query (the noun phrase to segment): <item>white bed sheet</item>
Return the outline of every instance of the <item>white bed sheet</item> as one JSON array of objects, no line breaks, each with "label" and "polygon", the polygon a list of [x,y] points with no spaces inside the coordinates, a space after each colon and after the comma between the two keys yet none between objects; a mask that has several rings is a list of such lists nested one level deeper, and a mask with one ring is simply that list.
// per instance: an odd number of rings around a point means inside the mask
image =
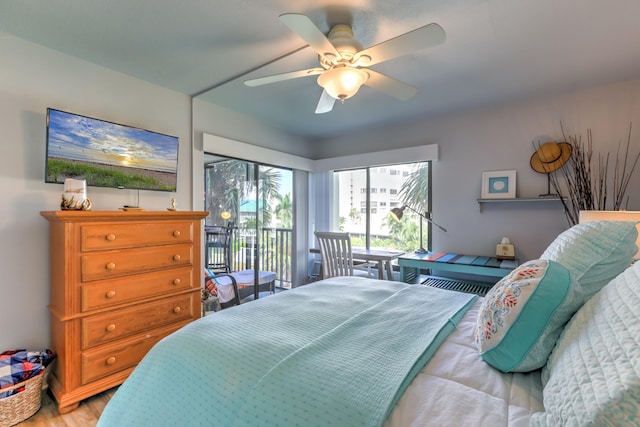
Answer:
[{"label": "white bed sheet", "polygon": [[507,426],[528,427],[531,414],[545,410],[542,403],[542,388],[539,371],[525,374],[519,373],[503,373],[486,364],[480,357],[474,342],[474,333],[478,311],[482,299],[480,297],[468,311],[455,330],[441,346],[430,361],[410,385],[383,426],[387,427],[462,426],[485,426],[490,427]]}]

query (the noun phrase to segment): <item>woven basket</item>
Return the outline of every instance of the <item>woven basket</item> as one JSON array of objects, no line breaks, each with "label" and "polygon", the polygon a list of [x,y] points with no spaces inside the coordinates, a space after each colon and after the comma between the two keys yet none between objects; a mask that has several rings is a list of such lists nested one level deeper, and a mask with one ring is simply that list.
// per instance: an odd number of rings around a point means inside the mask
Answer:
[{"label": "woven basket", "polygon": [[5,427],[12,426],[21,422],[30,417],[40,409],[41,403],[41,391],[44,374],[43,373],[10,387],[1,389],[2,393],[22,387],[26,388],[22,392],[0,399],[0,427]]}]

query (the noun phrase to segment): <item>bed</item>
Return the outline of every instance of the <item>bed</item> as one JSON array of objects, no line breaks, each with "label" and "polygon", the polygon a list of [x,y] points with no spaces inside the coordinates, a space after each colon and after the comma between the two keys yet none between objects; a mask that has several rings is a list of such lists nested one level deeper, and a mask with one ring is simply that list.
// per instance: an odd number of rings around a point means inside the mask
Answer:
[{"label": "bed", "polygon": [[423,286],[354,277],[328,279],[206,316],[165,338],[150,351],[106,406],[97,426],[193,425],[248,426],[477,426],[640,425],[640,264],[631,265],[637,234],[634,222],[594,222],[575,226],[559,236],[539,258],[523,264],[493,287],[485,298]]}]

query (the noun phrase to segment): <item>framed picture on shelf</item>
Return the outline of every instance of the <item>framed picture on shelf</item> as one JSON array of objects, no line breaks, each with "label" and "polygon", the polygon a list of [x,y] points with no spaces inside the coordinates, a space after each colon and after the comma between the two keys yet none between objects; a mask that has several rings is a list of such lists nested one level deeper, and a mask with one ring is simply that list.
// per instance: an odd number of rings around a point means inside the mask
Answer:
[{"label": "framed picture on shelf", "polygon": [[507,170],[505,171],[495,171],[483,172],[482,177],[482,186],[481,199],[516,198],[516,170]]}]

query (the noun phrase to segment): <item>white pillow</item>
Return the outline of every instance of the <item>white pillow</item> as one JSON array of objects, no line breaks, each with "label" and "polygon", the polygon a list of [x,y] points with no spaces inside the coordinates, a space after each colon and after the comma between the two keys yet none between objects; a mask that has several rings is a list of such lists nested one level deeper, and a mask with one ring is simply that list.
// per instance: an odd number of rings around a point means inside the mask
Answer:
[{"label": "white pillow", "polygon": [[542,372],[544,413],[533,414],[530,426],[640,426],[640,263],[636,263],[613,280],[583,306],[568,323]]},{"label": "white pillow", "polygon": [[486,295],[479,310],[476,331],[476,344],[483,360],[503,372],[527,372],[543,367],[565,324],[583,302],[583,297],[579,287],[573,280],[567,268],[553,261],[541,259],[526,262],[518,267],[496,284]]},{"label": "white pillow", "polygon": [[595,221],[575,225],[562,233],[553,241],[540,257],[561,263],[570,270],[575,279],[580,285],[586,301],[607,283],[631,265],[634,256],[638,250],[635,243],[638,235],[635,222],[611,221]]}]

